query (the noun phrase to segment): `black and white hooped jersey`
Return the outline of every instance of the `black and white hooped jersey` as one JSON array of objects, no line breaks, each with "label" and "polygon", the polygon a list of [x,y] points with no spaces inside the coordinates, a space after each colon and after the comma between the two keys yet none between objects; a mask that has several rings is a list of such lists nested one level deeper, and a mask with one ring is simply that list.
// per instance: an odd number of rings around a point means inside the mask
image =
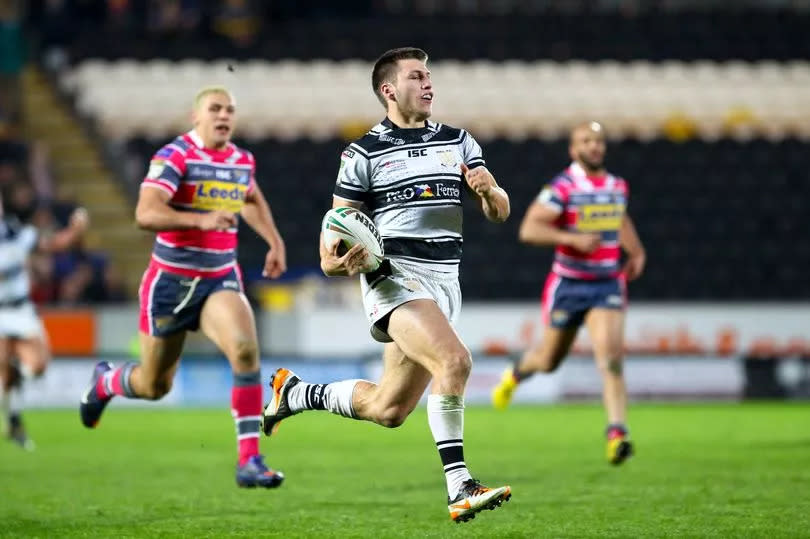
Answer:
[{"label": "black and white hooped jersey", "polygon": [[472,168],[485,165],[481,148],[471,135],[464,130],[428,121],[424,128],[404,129],[397,126],[387,118],[343,151],[334,195],[340,198],[365,204],[383,239],[386,258],[402,259],[419,263],[429,269],[451,273],[457,273],[462,251],[462,198],[465,184],[460,167],[463,163]]},{"label": "black and white hooped jersey", "polygon": [[0,306],[15,304],[28,300],[30,291],[30,284],[27,269],[27,261],[29,253],[35,248],[38,240],[38,233],[35,227],[28,225],[22,225],[14,219],[0,219]]}]

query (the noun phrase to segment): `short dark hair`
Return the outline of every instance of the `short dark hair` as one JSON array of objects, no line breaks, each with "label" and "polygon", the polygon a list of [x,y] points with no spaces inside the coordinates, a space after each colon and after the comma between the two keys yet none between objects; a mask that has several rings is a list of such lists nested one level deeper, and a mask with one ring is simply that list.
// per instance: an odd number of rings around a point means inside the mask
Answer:
[{"label": "short dark hair", "polygon": [[396,72],[396,65],[399,60],[408,59],[416,59],[426,63],[428,56],[424,50],[413,47],[402,47],[389,50],[382,54],[375,62],[372,73],[372,86],[375,94],[384,107],[387,106],[385,98],[381,92],[380,87],[383,82],[387,82],[392,80]]}]

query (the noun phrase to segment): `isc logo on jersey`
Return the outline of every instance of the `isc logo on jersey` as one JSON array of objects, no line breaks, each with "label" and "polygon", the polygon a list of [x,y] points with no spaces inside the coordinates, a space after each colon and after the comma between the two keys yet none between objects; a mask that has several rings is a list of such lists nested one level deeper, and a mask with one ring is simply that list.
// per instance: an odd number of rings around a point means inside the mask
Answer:
[{"label": "isc logo on jersey", "polygon": [[195,190],[192,206],[197,209],[210,210],[227,210],[235,213],[240,211],[244,204],[247,190],[247,186],[243,184],[235,184],[231,182],[210,180],[199,182]]}]

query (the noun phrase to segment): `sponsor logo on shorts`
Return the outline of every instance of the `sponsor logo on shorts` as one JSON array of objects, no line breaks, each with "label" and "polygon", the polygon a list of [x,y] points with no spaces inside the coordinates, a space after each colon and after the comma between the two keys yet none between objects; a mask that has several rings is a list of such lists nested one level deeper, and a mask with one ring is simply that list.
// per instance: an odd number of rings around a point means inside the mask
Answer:
[{"label": "sponsor logo on shorts", "polygon": [[239,289],[239,284],[237,281],[233,280],[226,280],[221,283],[224,288],[228,288]]},{"label": "sponsor logo on shorts", "polygon": [[608,305],[619,306],[623,305],[623,299],[622,297],[618,295],[613,294],[606,297],[606,302]]},{"label": "sponsor logo on shorts", "polygon": [[153,317],[153,322],[156,329],[163,329],[170,325],[174,321],[174,317],[170,315],[166,316]]},{"label": "sponsor logo on shorts", "polygon": [[403,286],[411,292],[421,291],[422,289],[421,283],[415,279],[406,279],[402,281]]},{"label": "sponsor logo on shorts", "polygon": [[551,318],[552,322],[560,324],[566,322],[569,318],[569,314],[567,311],[556,309],[551,312]]}]

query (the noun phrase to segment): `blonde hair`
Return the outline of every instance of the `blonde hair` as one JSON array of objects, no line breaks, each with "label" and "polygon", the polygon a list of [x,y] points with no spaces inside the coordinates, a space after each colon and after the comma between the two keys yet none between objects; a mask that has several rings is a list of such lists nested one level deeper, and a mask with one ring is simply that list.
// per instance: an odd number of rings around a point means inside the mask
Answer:
[{"label": "blonde hair", "polygon": [[227,87],[220,85],[213,85],[204,87],[198,91],[194,98],[193,105],[193,109],[197,110],[205,97],[212,94],[223,94],[228,96],[233,104],[235,103],[235,99],[232,93]]}]

